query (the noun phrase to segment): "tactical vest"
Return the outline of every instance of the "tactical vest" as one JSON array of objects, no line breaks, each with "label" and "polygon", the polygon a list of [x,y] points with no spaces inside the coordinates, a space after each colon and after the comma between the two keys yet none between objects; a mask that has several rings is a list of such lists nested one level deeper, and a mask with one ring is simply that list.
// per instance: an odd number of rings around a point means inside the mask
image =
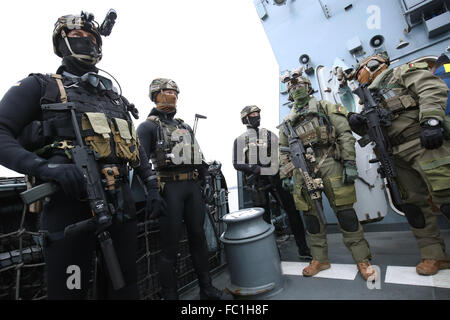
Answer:
[{"label": "tactical vest", "polygon": [[[369,87],[370,90],[376,90],[376,98],[380,104],[380,107],[389,111],[391,121],[397,120],[396,125],[388,128],[388,133],[392,146],[400,145],[419,138],[421,131],[420,124],[418,120],[419,114],[419,97],[413,92],[397,82],[398,73],[403,73],[412,68],[428,70],[428,63],[415,63],[400,66],[399,69],[388,69],[382,72]],[[405,111],[412,112],[417,112],[417,119],[406,116],[401,116]]]},{"label": "tactical vest", "polygon": [[[259,157],[260,153],[261,152],[268,157],[272,156],[271,155],[271,150],[269,145],[270,141],[270,137],[268,129],[263,128],[263,129],[248,130],[238,138],[238,152],[240,147],[242,147],[242,151],[243,161],[246,164],[256,164],[261,165]],[[266,164],[262,166],[270,166],[270,164]],[[244,145],[239,145],[241,142]],[[259,131],[257,135],[257,130]],[[259,151],[262,149],[263,151]]]},{"label": "tactical vest", "polygon": [[326,147],[336,143],[336,131],[334,126],[332,126],[326,113],[323,106],[315,100],[311,100],[308,107],[301,109],[298,117],[293,124],[293,128],[305,146],[312,145],[310,146]]},{"label": "tactical vest", "polygon": [[[376,88],[378,91],[377,95],[380,100],[381,107],[386,109],[395,117],[396,114],[402,113],[408,109],[418,108],[419,104],[418,103],[419,99],[417,95],[395,81],[391,81],[394,77],[393,69],[389,69],[384,72],[371,84],[370,89]],[[423,69],[428,68],[419,63],[418,62],[419,68]]]},{"label": "tactical vest", "polygon": [[159,171],[180,165],[196,165],[202,163],[202,155],[191,128],[180,119],[176,118],[168,121],[160,118],[155,115],[151,115],[146,119],[153,122],[157,125],[157,137],[155,150],[150,154],[150,158],[155,170]]},{"label": "tactical vest", "polygon": [[[39,80],[44,91],[40,105],[71,102],[75,104],[75,111],[82,138],[96,153],[98,159],[104,163],[112,163],[116,164],[130,162],[131,166],[136,167],[140,165],[139,154],[139,141],[133,124],[127,110],[125,103],[117,93],[111,90],[100,90],[95,88],[88,83],[82,82],[78,78],[74,78],[57,75],[32,74]],[[70,158],[70,153],[66,152],[76,143],[70,112],[66,111],[52,111],[46,110],[42,112],[43,117],[40,123],[43,140],[43,147],[36,152],[47,158],[56,152],[64,151]]]}]

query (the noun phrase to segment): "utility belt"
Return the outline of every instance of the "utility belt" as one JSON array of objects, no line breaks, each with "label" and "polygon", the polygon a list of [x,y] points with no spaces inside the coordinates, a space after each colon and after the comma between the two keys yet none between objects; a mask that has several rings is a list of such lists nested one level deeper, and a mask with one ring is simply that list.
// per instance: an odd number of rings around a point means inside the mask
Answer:
[{"label": "utility belt", "polygon": [[161,182],[185,181],[192,180],[197,180],[199,175],[198,172],[194,171],[183,173],[178,173],[168,172],[158,171],[157,173],[158,181]]}]

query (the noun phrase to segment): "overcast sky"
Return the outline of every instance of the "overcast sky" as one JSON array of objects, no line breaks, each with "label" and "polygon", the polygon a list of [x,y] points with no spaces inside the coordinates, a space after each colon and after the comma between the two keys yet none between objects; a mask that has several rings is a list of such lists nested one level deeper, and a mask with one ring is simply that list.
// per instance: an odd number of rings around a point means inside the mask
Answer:
[{"label": "overcast sky", "polygon": [[[236,186],[236,172],[231,163],[233,140],[246,129],[240,122],[239,112],[245,105],[256,104],[261,108],[262,126],[276,132],[275,127],[278,123],[278,66],[269,43],[251,0],[199,0],[193,1],[177,0],[127,1],[20,1],[11,1],[2,1],[0,5],[0,26],[2,31],[0,94],[1,98],[12,84],[32,73],[48,73],[55,72],[60,63],[60,58],[53,53],[52,34],[54,24],[59,16],[70,14],[79,14],[81,10],[92,12],[95,16],[95,20],[101,23],[110,8],[114,8],[118,15],[112,34],[103,40],[103,58],[97,66],[112,74],[120,83],[125,97],[136,105],[140,113],[140,119],[135,121],[136,128],[145,119],[153,105],[148,97],[148,88],[151,80],[157,77],[171,78],[178,84],[180,91],[177,115],[193,127],[195,113],[207,116],[207,120],[198,120],[197,139],[206,159],[220,161],[229,186]],[[0,167],[0,176],[17,176],[18,174]]]}]

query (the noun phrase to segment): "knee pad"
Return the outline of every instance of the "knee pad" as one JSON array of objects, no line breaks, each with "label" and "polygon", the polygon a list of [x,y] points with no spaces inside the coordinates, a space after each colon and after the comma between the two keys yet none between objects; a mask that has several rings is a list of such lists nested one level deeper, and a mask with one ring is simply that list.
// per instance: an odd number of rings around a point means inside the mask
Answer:
[{"label": "knee pad", "polygon": [[312,234],[316,234],[320,232],[320,224],[318,218],[315,216],[307,214],[304,214],[304,217],[305,223],[307,227],[307,231]]},{"label": "knee pad", "polygon": [[353,209],[349,209],[345,210],[339,211],[336,214],[340,225],[343,230],[347,232],[354,232],[358,231],[359,225],[359,221],[355,212]]},{"label": "knee pad", "polygon": [[412,227],[419,229],[423,229],[425,226],[425,218],[420,208],[414,205],[410,204],[403,204],[402,206],[403,212],[404,212],[408,222]]},{"label": "knee pad", "polygon": [[450,204],[444,204],[440,206],[440,210],[445,217],[450,220]]}]

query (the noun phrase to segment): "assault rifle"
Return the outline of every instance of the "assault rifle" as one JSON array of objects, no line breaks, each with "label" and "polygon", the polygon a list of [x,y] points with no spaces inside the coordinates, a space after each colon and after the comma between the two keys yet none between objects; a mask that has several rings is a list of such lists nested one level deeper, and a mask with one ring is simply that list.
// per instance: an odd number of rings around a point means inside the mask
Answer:
[{"label": "assault rifle", "polygon": [[[374,148],[377,158],[369,160],[370,163],[375,163],[379,162],[380,166],[377,170],[381,177],[386,179],[394,205],[401,208],[402,202],[400,193],[396,179],[397,175],[392,158],[392,149],[388,138],[386,130],[391,124],[388,113],[384,110],[379,108],[367,86],[368,85],[362,85],[353,91],[360,99],[364,105],[364,109],[360,114],[365,117],[365,119],[368,129],[367,133],[369,140],[366,144],[369,142],[375,142],[375,147]],[[362,143],[359,140],[360,146]]]},{"label": "assault rifle", "polygon": [[[53,111],[70,112],[72,123],[76,138],[77,145],[71,149],[71,153],[73,161],[78,168],[82,171],[87,181],[87,196],[93,217],[68,226],[64,229],[64,237],[69,237],[84,232],[95,232],[101,248],[103,257],[115,290],[122,288],[125,284],[122,273],[110,235],[107,229],[112,224],[112,216],[115,211],[114,206],[107,200],[99,166],[94,152],[91,148],[85,145],[82,139],[75,112],[75,104],[70,103],[64,103],[50,104],[42,106],[43,111],[49,110]],[[22,201],[27,205],[41,199],[54,193],[59,189],[58,185],[52,182],[48,182],[21,193]]]},{"label": "assault rifle", "polygon": [[304,146],[301,140],[291,125],[290,121],[284,121],[281,126],[283,131],[288,138],[289,148],[292,163],[296,169],[298,168],[303,178],[303,186],[307,191],[310,197],[314,204],[322,224],[326,225],[326,220],[323,211],[321,201],[321,193],[323,189],[323,184],[322,179],[318,178],[314,178],[314,174],[311,174],[307,164],[305,155],[306,153]]}]

